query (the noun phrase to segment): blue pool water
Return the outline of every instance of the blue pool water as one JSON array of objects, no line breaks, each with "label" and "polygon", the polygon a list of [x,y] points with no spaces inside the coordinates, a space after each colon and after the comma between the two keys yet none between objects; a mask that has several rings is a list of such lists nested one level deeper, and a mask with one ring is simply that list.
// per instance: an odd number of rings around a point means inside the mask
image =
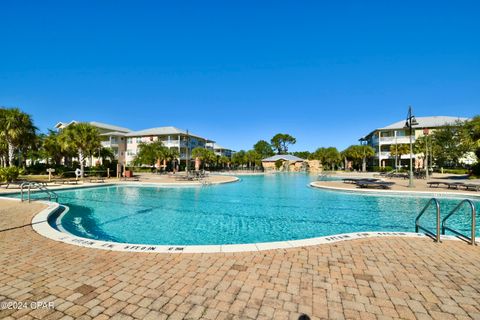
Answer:
[{"label": "blue pool water", "polygon": [[[177,188],[118,186],[70,190],[58,192],[60,203],[67,205],[71,210],[62,217],[61,224],[68,232],[83,237],[101,240],[142,244],[194,245],[248,243],[301,239],[343,233],[363,231],[401,231],[414,232],[415,217],[431,197],[368,195],[330,191],[307,187],[317,177],[300,174],[278,174],[263,176],[245,176],[240,182],[206,187],[185,187]],[[470,218],[465,209],[465,214],[459,214],[450,224],[468,232]],[[441,199],[443,216],[458,203],[460,199]],[[435,220],[432,209],[424,218],[426,222]],[[433,223],[425,223],[433,228]]]}]

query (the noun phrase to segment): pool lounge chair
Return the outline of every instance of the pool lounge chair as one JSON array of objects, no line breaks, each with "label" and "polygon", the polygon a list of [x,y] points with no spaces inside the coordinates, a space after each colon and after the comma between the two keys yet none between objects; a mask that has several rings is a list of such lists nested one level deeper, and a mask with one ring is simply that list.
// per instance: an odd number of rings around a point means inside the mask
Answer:
[{"label": "pool lounge chair", "polygon": [[71,177],[66,176],[72,174],[72,172],[66,172],[59,175],[59,176],[53,179],[53,180],[55,183],[68,184],[78,184],[78,180],[79,181],[76,177],[69,176]]},{"label": "pool lounge chair", "polygon": [[[49,182],[49,181],[43,180],[37,180],[23,179],[19,179],[14,181],[8,182],[2,182],[0,183],[0,187],[5,185],[6,190],[7,189],[11,186],[17,186],[17,188],[20,188],[22,183],[29,182],[36,183],[46,187]],[[52,181],[50,181],[50,182],[54,182]]]},{"label": "pool lounge chair", "polygon": [[365,188],[384,189],[389,189],[392,188],[390,187],[396,183],[393,182],[377,181],[371,182],[373,181],[359,181],[355,184],[360,188]]},{"label": "pool lounge chair", "polygon": [[131,175],[133,176],[124,176],[120,178],[120,180],[127,181],[138,181],[140,180],[138,176]]},{"label": "pool lounge chair", "polygon": [[446,187],[448,186],[448,182],[440,181],[428,181],[427,184],[428,187],[433,188],[437,188],[441,186],[442,185],[444,185]]},{"label": "pool lounge chair", "polygon": [[453,182],[449,183],[446,183],[446,184],[448,188],[449,189],[459,189],[459,187],[461,187],[465,185],[463,182]]},{"label": "pool lounge chair", "polygon": [[345,183],[356,184],[358,182],[364,181],[367,182],[374,182],[379,181],[379,179],[373,178],[346,178],[341,180]]},{"label": "pool lounge chair", "polygon": [[93,177],[89,177],[89,182],[103,183],[105,182],[105,178],[102,176],[95,176]]},{"label": "pool lounge chair", "polygon": [[466,183],[463,185],[465,188],[465,190],[474,191],[480,191],[480,184],[470,183]]}]

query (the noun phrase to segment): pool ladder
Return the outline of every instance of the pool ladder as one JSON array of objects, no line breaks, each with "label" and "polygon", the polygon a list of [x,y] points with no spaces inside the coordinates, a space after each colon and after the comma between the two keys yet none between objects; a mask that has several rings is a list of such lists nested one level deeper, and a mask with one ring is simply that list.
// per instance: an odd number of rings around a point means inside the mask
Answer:
[{"label": "pool ladder", "polygon": [[[441,234],[445,236],[445,231],[447,230],[455,234],[472,245],[476,244],[475,238],[476,236],[476,210],[475,205],[472,201],[468,199],[464,199],[441,220],[441,213],[439,200],[435,198],[431,198],[416,218],[415,221],[415,232],[419,233],[419,230],[423,230],[427,235],[433,237],[436,242],[441,242]],[[470,237],[452,228],[447,226],[447,220],[459,210],[466,202],[470,206],[471,222],[471,232]],[[436,215],[436,229],[434,233],[432,231],[420,225],[420,219],[427,210],[433,203],[435,205]]]},{"label": "pool ladder", "polygon": [[[31,191],[32,189],[36,189],[41,190],[38,192],[43,192],[47,194],[47,197],[50,202],[53,198],[57,203],[58,201],[58,196],[54,191],[50,190],[45,186],[39,183],[35,182],[24,182],[20,185],[21,189],[21,202],[26,201],[31,202]],[[25,189],[27,189],[27,198],[24,197]]]}]

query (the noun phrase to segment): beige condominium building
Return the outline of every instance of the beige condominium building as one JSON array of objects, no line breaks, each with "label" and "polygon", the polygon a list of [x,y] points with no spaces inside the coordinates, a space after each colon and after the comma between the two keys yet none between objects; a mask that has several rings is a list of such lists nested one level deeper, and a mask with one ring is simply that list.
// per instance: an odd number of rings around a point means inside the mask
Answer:
[{"label": "beige condominium building", "polygon": [[[102,138],[101,143],[103,147],[112,149],[116,158],[120,164],[131,165],[138,152],[141,143],[150,143],[156,141],[161,141],[164,146],[177,149],[180,155],[179,160],[185,161],[193,149],[199,147],[212,149],[216,154],[229,156],[230,157],[233,151],[219,146],[214,141],[172,126],[159,127],[136,131],[113,125],[97,122],[87,122],[98,129]],[[77,123],[77,121],[72,121],[67,123],[61,122],[57,123],[55,127],[59,131],[73,123]],[[101,161],[93,157],[86,159],[87,166],[94,165]]]},{"label": "beige condominium building", "polygon": [[129,132],[125,134],[126,142],[126,153],[125,160],[127,165],[131,164],[139,150],[139,145],[142,143],[148,143],[156,141],[161,141],[163,145],[169,148],[174,148],[178,150],[180,157],[180,161],[187,159],[191,153],[192,149],[199,147],[206,148],[206,143],[213,143],[214,141],[208,139],[181,129],[171,126],[161,127]]},{"label": "beige condominium building", "polygon": [[[106,148],[110,148],[113,152],[116,158],[120,164],[125,164],[126,142],[125,135],[131,131],[130,129],[109,124],[98,122],[86,122],[97,128],[100,133],[101,139],[101,143],[102,147]],[[58,122],[54,127],[59,131],[60,131],[69,125],[73,123],[79,122],[74,120],[67,123],[62,122]],[[94,157],[90,158],[86,158],[87,166],[94,165],[100,160]]]},{"label": "beige condominium building", "polygon": [[[369,145],[374,148],[376,152],[373,161],[371,165],[383,167],[388,166],[395,167],[395,156],[391,154],[391,147],[397,145],[410,144],[410,129],[406,127],[406,120],[402,120],[389,125],[374,130],[358,140],[363,144]],[[454,117],[448,116],[431,116],[429,117],[416,117],[417,125],[412,126],[412,142],[422,136],[430,134],[437,129],[450,125],[454,125],[458,123],[470,120],[469,118]],[[415,167],[423,167],[423,159],[414,153]],[[410,157],[410,153],[400,156],[398,162],[405,165]]]},{"label": "beige condominium building", "polygon": [[214,142],[207,142],[206,147],[207,149],[211,150],[218,156],[224,156],[229,158],[233,155],[234,151],[230,149],[224,147]]}]

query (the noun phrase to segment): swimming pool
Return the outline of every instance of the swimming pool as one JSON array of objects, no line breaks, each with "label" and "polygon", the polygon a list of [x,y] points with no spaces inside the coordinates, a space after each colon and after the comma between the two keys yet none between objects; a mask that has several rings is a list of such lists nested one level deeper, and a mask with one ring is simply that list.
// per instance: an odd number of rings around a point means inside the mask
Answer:
[{"label": "swimming pool", "polygon": [[[316,189],[307,185],[317,177],[303,174],[277,174],[261,176],[245,176],[238,182],[229,184],[203,187],[108,186],[104,187],[58,191],[59,202],[69,207],[69,211],[59,218],[63,231],[84,238],[124,243],[161,245],[208,245],[253,243],[304,239],[345,233],[375,231],[414,232],[414,219],[428,201],[430,196],[369,195]],[[451,224],[468,234],[470,216],[466,213],[452,217]],[[458,203],[460,199],[441,199],[442,212],[446,213]],[[433,229],[433,210],[424,217],[425,224]],[[480,203],[476,201],[477,208]]]}]

